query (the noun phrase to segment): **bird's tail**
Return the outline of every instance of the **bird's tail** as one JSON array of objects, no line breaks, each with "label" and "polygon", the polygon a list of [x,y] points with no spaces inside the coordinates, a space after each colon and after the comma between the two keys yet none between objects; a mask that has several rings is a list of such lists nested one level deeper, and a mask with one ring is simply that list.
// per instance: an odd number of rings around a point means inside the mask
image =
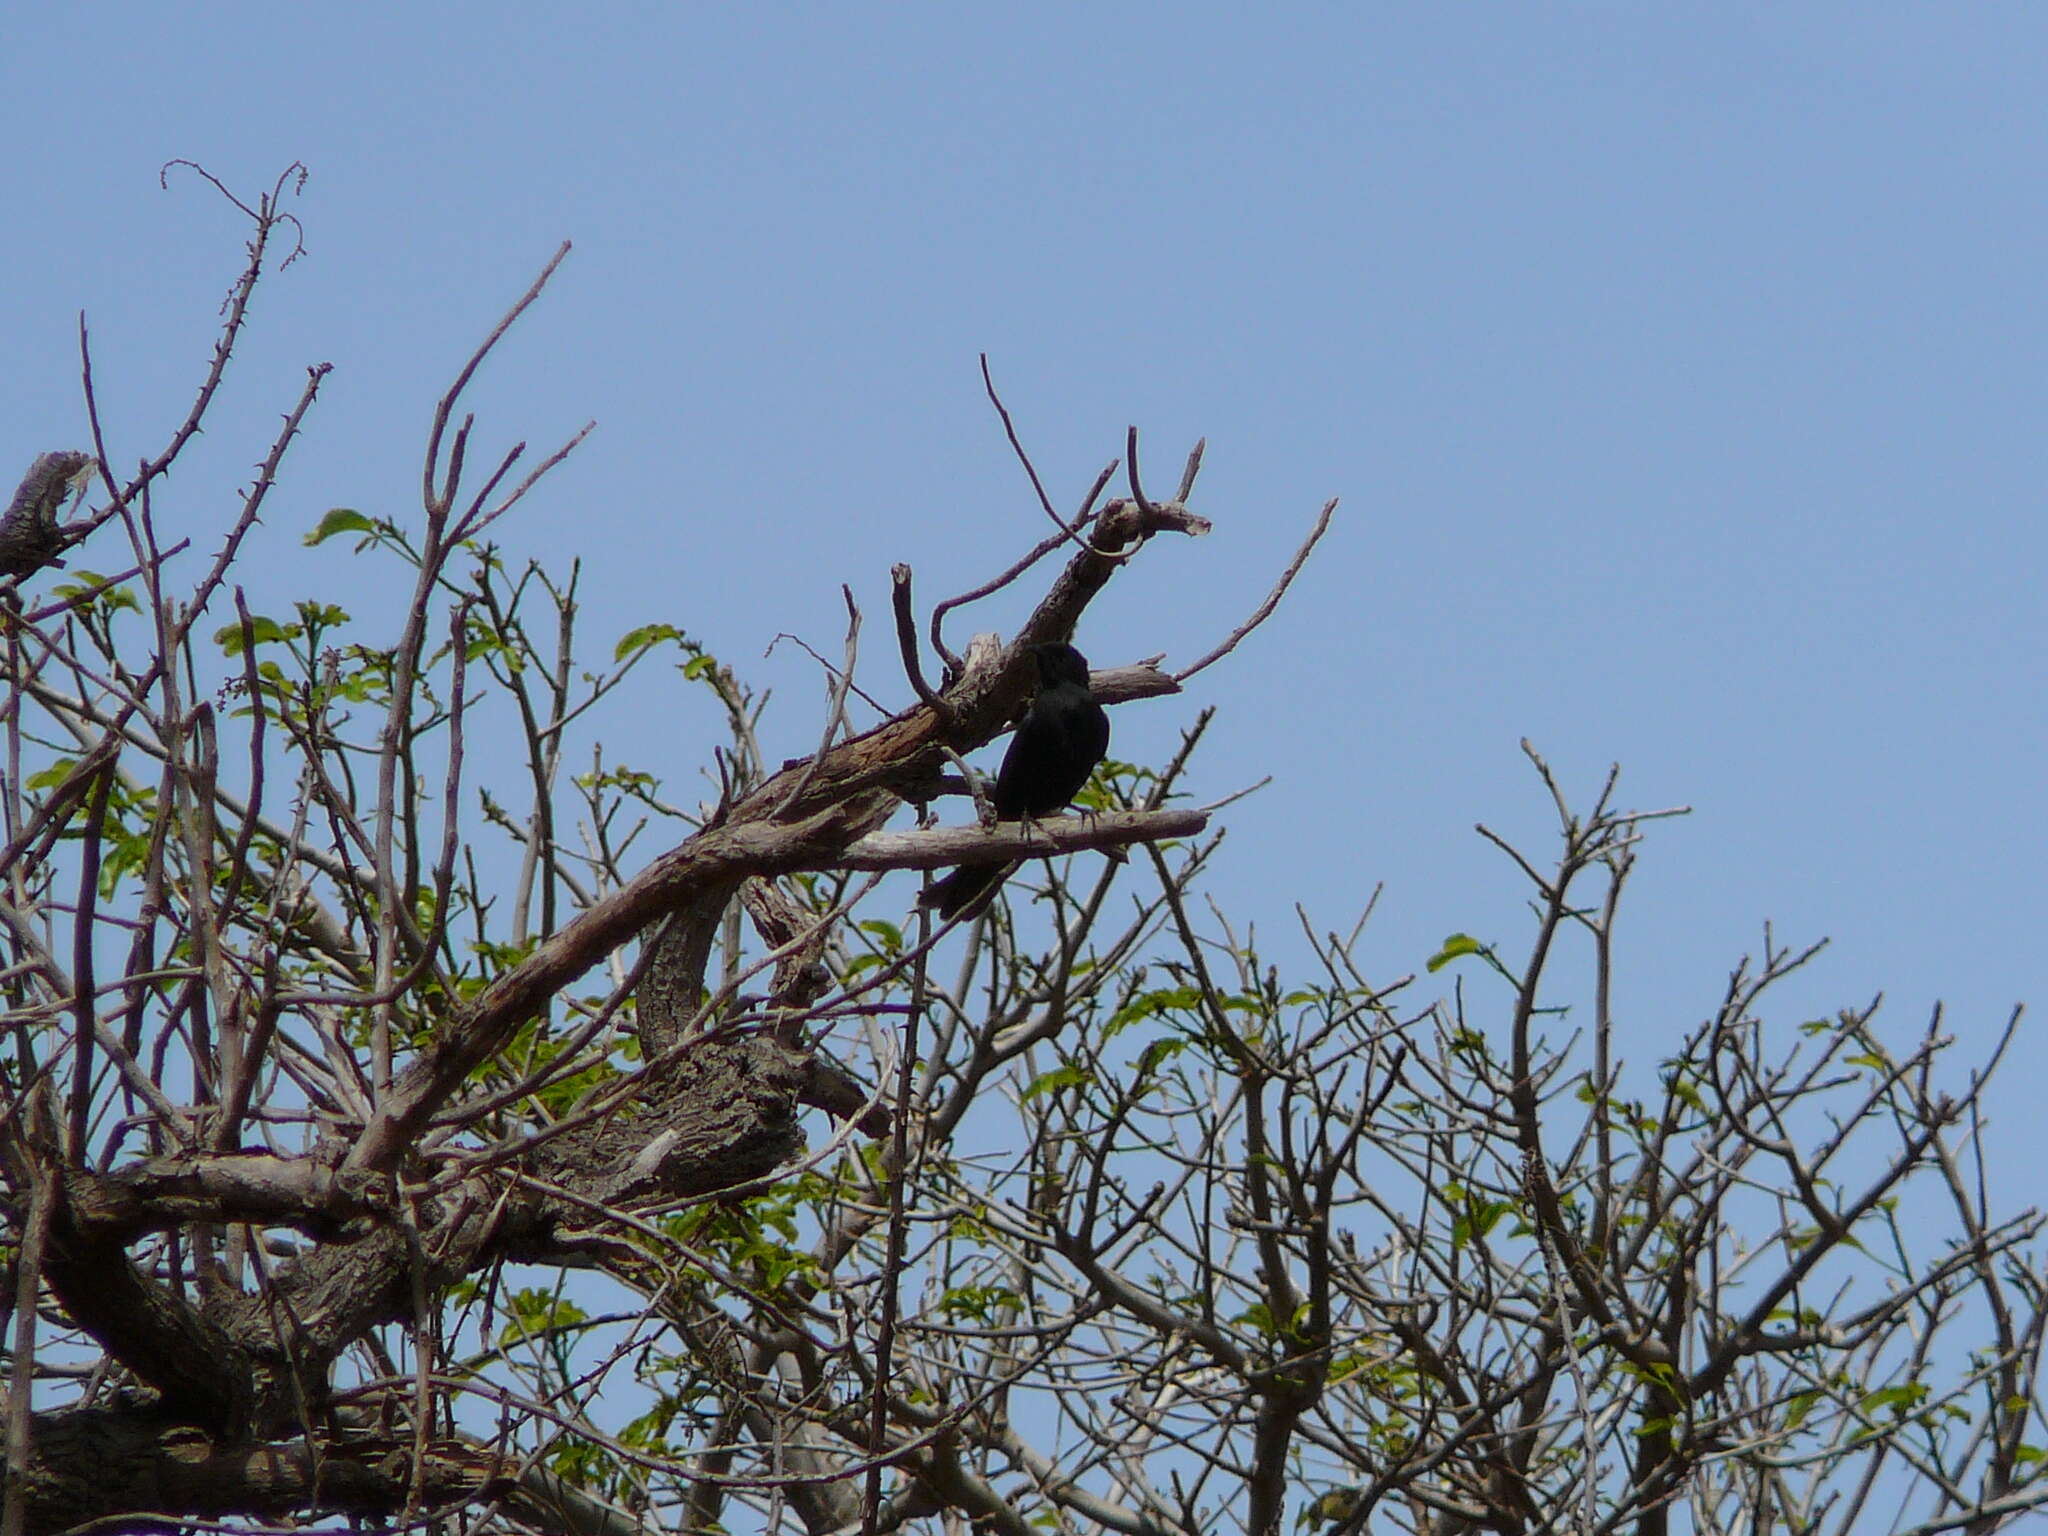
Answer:
[{"label": "bird's tail", "polygon": [[924,890],[919,903],[933,910],[941,919],[951,919],[964,913],[972,913],[987,902],[1001,886],[1013,867],[1009,862],[962,864]]}]

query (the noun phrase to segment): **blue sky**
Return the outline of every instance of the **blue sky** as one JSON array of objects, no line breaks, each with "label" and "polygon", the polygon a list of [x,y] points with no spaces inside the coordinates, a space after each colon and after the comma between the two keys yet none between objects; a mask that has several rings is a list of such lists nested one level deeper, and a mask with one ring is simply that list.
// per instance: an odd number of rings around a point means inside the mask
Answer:
[{"label": "blue sky", "polygon": [[[1275,788],[1232,809],[1219,895],[1274,930],[1296,900],[1340,927],[1385,882],[1368,958],[1384,978],[1414,969],[1455,928],[1522,949],[1521,889],[1475,820],[1543,848],[1548,805],[1515,744],[1529,736],[1587,798],[1617,758],[1631,803],[1697,808],[1655,832],[1624,933],[1635,946],[1619,999],[1641,1061],[1702,1016],[1767,917],[1786,939],[1836,939],[1798,1003],[1813,1013],[1886,991],[1901,1033],[1946,997],[1958,1031],[1982,1042],[2015,1000],[2048,1001],[2042,924],[2044,300],[2048,255],[2048,12],[2026,6],[1840,6],[742,7],[348,7],[37,7],[0,24],[0,93],[15,145],[0,266],[0,464],[83,442],[74,325],[88,312],[117,458],[153,451],[190,400],[244,230],[203,184],[156,170],[187,156],[250,196],[302,160],[308,256],[265,285],[219,421],[173,486],[194,528],[215,528],[312,361],[337,367],[283,481],[246,579],[277,596],[319,592],[374,618],[380,595],[298,537],[330,505],[414,511],[428,408],[456,365],[565,237],[577,250],[478,391],[485,441],[548,444],[595,417],[594,438],[502,532],[513,553],[581,554],[603,619],[676,621],[778,693],[769,751],[809,750],[821,688],[797,655],[754,660],[785,629],[837,654],[844,580],[869,612],[869,686],[906,697],[880,636],[891,562],[912,562],[925,602],[980,581],[1043,525],[979,387],[983,351],[1058,502],[1069,505],[1137,423],[1158,483],[1205,433],[1207,541],[1153,549],[1095,610],[1078,640],[1098,664],[1197,654],[1256,603],[1326,496],[1344,497],[1337,526],[1278,618],[1182,698],[1117,711],[1118,755],[1159,756],[1201,704],[1221,710],[1197,786],[1218,794],[1270,771]],[[614,729],[620,748],[685,777],[707,759],[715,722],[681,685]],[[2008,1093],[2040,1072],[2041,1046],[2024,1035]]]}]

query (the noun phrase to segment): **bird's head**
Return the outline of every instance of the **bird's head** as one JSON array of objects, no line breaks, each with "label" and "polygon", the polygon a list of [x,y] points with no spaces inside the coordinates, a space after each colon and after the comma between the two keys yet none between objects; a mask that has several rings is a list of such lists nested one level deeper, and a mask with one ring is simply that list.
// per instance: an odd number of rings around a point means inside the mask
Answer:
[{"label": "bird's head", "polygon": [[1058,641],[1035,646],[1034,651],[1041,688],[1065,684],[1077,684],[1085,688],[1090,682],[1089,664],[1083,655],[1071,645]]}]

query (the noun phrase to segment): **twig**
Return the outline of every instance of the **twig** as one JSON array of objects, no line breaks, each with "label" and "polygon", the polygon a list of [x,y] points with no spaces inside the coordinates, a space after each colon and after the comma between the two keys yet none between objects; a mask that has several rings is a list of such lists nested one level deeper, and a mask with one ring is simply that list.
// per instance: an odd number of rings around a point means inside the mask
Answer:
[{"label": "twig", "polygon": [[544,287],[572,249],[571,242],[564,241],[523,296],[513,305],[472,355],[436,407],[425,461],[424,494],[428,504],[451,502],[458,466],[451,463],[451,472],[444,491],[438,494],[434,482],[434,473],[439,461],[440,446],[455,404],[484,360],[517,319],[538,297]]},{"label": "twig", "polygon": [[464,516],[451,535],[452,540],[459,542],[470,539],[501,517],[522,499],[542,477],[566,459],[595,429],[597,424],[594,420],[588,422],[552,453],[533,468],[521,482],[496,506],[488,511]]},{"label": "twig", "polygon": [[[1119,466],[1121,461],[1112,459],[1098,475],[1086,496],[1074,522],[1063,526],[1060,532],[1047,537],[1010,567],[989,581],[967,592],[941,602],[934,608],[930,622],[930,635],[934,649],[946,662],[949,676],[957,675],[964,668],[960,658],[945,645],[941,635],[941,623],[944,616],[953,609],[982,599],[1010,584],[1044,557],[1068,542],[1071,533],[1093,521],[1095,503]],[[1083,547],[1093,552],[1093,546],[1083,542]]]},{"label": "twig", "polygon": [[302,162],[294,161],[281,171],[270,193],[260,198],[258,208],[251,208],[228,189],[222,181],[197,162],[182,157],[165,161],[159,170],[160,189],[168,190],[168,172],[175,167],[189,169],[211,184],[228,202],[258,224],[288,221],[298,232],[298,239],[293,249],[280,264],[280,271],[305,252],[303,240],[304,227],[295,215],[281,214],[277,211],[287,181],[296,179],[295,193],[302,193],[311,173]]},{"label": "twig", "polygon": [[1133,499],[1148,520],[1154,515],[1154,506],[1145,495],[1141,487],[1138,460],[1138,430],[1134,423],[1127,430],[1126,472]]},{"label": "twig", "polygon": [[1061,539],[1070,541],[1092,553],[1104,554],[1079,536],[1079,530],[1085,521],[1086,505],[1082,515],[1072,524],[1064,523],[1053,507],[1036,470],[1021,443],[1010,414],[993,385],[987,354],[983,352],[980,356],[981,371],[988,398],[999,414],[1011,445],[1031,482],[1046,515],[1061,531]]},{"label": "twig", "polygon": [[112,753],[103,760],[89,794],[79,865],[79,896],[74,921],[74,983],[76,987],[72,1093],[70,1098],[66,1156],[71,1165],[83,1165],[87,1156],[94,1063],[95,986],[94,981],[94,952],[98,886],[106,816],[118,758]]},{"label": "twig", "polygon": [[[26,623],[40,624],[89,603],[105,592],[142,573],[146,567],[138,563],[115,575],[104,578],[26,615]],[[159,568],[170,559],[190,547],[191,540],[186,537],[152,557],[152,564]]]},{"label": "twig", "polygon": [[1327,530],[1339,500],[1333,497],[1324,506],[1313,528],[1264,601],[1254,613],[1215,648],[1175,676],[1175,682],[1183,682],[1231,652],[1240,642],[1272,614],[1318,542]]},{"label": "twig", "polygon": [[1066,530],[1066,525],[1054,509],[1039,476],[1019,438],[1011,416],[994,386],[987,353],[983,352],[979,357],[981,373],[987,395],[1000,417],[1013,450],[1029,478],[1043,510],[1056,527]]},{"label": "twig", "polygon": [[862,1517],[863,1536],[875,1536],[879,1529],[881,1479],[887,1422],[888,1392],[900,1304],[899,1283],[904,1266],[907,1231],[905,1189],[909,1174],[909,1141],[920,1026],[924,1014],[931,917],[929,909],[920,909],[919,959],[912,972],[910,1002],[899,1053],[894,1121],[886,1164],[888,1220],[882,1275],[882,1310],[876,1337],[868,1450],[872,1458],[865,1480]]},{"label": "twig", "polygon": [[[892,600],[902,661],[908,678],[918,696],[937,716],[942,729],[950,725],[953,714],[944,699],[934,692],[924,677],[918,655],[911,591],[912,571],[907,564],[899,562],[892,566]],[[778,810],[790,803],[785,799]],[[815,758],[810,768],[815,769]]]},{"label": "twig", "polygon": [[38,1298],[44,1251],[52,1215],[54,1171],[32,1165],[30,1172],[29,1210],[23,1226],[16,1268],[16,1293],[11,1302],[14,1319],[6,1410],[6,1469],[4,1502],[0,1502],[0,1536],[22,1536],[30,1487],[29,1472],[36,1328],[38,1321]]},{"label": "twig", "polygon": [[[764,652],[764,657],[770,656],[778,645],[786,640],[800,648],[831,675],[837,676],[837,669],[811,645],[800,636],[787,631],[780,631],[773,638]],[[886,716],[891,712],[884,705],[865,690],[849,681],[849,693],[859,698],[881,715]]]},{"label": "twig", "polygon": [[[788,793],[777,805],[774,814],[778,815],[807,788],[846,719],[846,697],[851,686],[856,664],[861,615],[850,588],[842,583],[842,593],[849,617],[842,667],[836,671],[826,668],[833,679],[823,736],[818,749]],[[904,603],[898,607],[899,640],[906,635],[901,620],[908,607],[908,568],[900,565],[895,569],[903,572]],[[911,648],[910,667],[915,668],[915,644],[913,635],[908,642]],[[913,682],[918,681],[913,669]]]},{"label": "twig", "polygon": [[262,270],[273,226],[288,221],[301,234],[280,268],[303,253],[303,228],[295,216],[277,212],[286,184],[297,174],[298,190],[303,188],[307,174],[304,166],[295,161],[281,172],[270,193],[259,199],[255,209],[229,192],[221,181],[193,161],[173,159],[160,168],[160,185],[168,188],[167,173],[174,165],[191,169],[216,188],[236,208],[254,221],[257,230],[248,247],[249,260],[226,301],[225,316],[208,372],[189,411],[163,450],[140,467],[136,477],[124,487],[115,482],[100,422],[92,375],[87,326],[83,311],[78,318],[82,377],[101,477],[112,498],[108,506],[92,516],[89,526],[76,534],[80,538],[120,512],[154,480],[165,472],[199,428],[218,389],[247,314],[249,301]]}]

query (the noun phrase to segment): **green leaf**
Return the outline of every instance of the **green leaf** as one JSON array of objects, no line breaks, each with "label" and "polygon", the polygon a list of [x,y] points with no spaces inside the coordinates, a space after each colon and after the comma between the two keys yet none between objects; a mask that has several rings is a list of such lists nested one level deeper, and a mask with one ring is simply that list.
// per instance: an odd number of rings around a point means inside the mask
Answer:
[{"label": "green leaf", "polygon": [[902,952],[904,940],[901,930],[895,925],[883,920],[868,920],[858,924],[859,930],[875,938],[884,953],[893,956]]},{"label": "green leaf", "polygon": [[653,623],[637,627],[627,632],[615,645],[614,662],[622,661],[631,655],[663,641],[682,639],[682,631],[667,623]]},{"label": "green leaf", "polygon": [[73,572],[74,580],[58,584],[52,588],[52,596],[69,601],[80,599],[98,589],[91,601],[107,612],[119,609],[139,611],[141,606],[132,593],[122,586],[107,586],[105,577],[96,572],[80,568]]},{"label": "green leaf", "polygon": [[1174,1038],[1160,1038],[1149,1042],[1139,1056],[1137,1070],[1141,1076],[1148,1075],[1156,1071],[1168,1061],[1188,1050],[1188,1041]]},{"label": "green leaf", "polygon": [[315,529],[304,535],[303,542],[306,546],[316,546],[334,536],[344,533],[374,534],[378,530],[375,521],[355,509],[337,507],[327,511]]},{"label": "green leaf", "polygon": [[1454,1220],[1451,1233],[1453,1249],[1460,1249],[1470,1240],[1487,1236],[1503,1217],[1513,1210],[1511,1202],[1504,1200],[1469,1200],[1465,1211]]},{"label": "green leaf", "polygon": [[1006,1286],[970,1285],[949,1289],[940,1297],[939,1310],[946,1316],[956,1319],[966,1319],[985,1324],[994,1323],[1002,1309],[1021,1306],[1020,1295]]},{"label": "green leaf", "polygon": [[[248,635],[257,645],[281,642],[288,638],[288,631],[274,620],[264,616],[257,615],[250,618],[248,625]],[[215,632],[214,638],[227,656],[241,655],[244,647],[244,626],[238,622],[223,627]]]},{"label": "green leaf", "polygon": [[1897,1416],[1909,1408],[1918,1406],[1927,1397],[1929,1389],[1925,1383],[1911,1382],[1883,1389],[1869,1393],[1859,1400],[1858,1407],[1863,1413],[1882,1408],[1889,1409]]},{"label": "green leaf", "polygon": [[1427,962],[1427,970],[1433,974],[1460,957],[1484,952],[1484,946],[1472,936],[1462,933],[1454,933],[1446,939],[1438,953]]},{"label": "green leaf", "polygon": [[1332,1358],[1327,1377],[1328,1384],[1333,1386],[1370,1367],[1374,1362],[1373,1357],[1358,1351],[1351,1351]]},{"label": "green leaf", "polygon": [[1044,1073],[1032,1081],[1020,1094],[1020,1102],[1026,1102],[1041,1095],[1061,1088],[1083,1084],[1090,1080],[1090,1075],[1083,1067],[1068,1063]]},{"label": "green leaf", "polygon": [[1255,1302],[1236,1316],[1232,1321],[1252,1327],[1265,1336],[1272,1337],[1278,1333],[1271,1308],[1264,1302]]},{"label": "green leaf", "polygon": [[1355,1487],[1337,1489],[1324,1493],[1297,1516],[1297,1525],[1317,1524],[1322,1525],[1333,1524],[1353,1519],[1364,1499],[1364,1489]]},{"label": "green leaf", "polygon": [[55,788],[67,781],[77,764],[77,759],[70,757],[60,757],[49,766],[30,775],[26,781],[26,788],[32,791],[41,791]]},{"label": "green leaf", "polygon": [[1111,1038],[1138,1021],[1173,1011],[1191,1011],[1199,1004],[1201,995],[1198,989],[1191,987],[1174,987],[1144,992],[1121,1005],[1112,1016],[1106,1027],[1105,1038]]}]

